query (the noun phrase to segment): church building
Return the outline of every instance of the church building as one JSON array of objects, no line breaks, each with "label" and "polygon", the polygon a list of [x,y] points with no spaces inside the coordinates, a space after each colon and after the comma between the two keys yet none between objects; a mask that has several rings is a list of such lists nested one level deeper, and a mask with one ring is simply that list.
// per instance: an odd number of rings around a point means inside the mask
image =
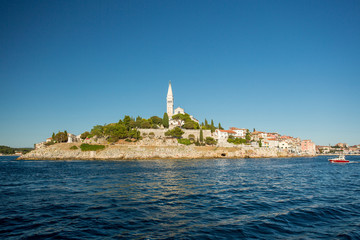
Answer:
[{"label": "church building", "polygon": [[[172,116],[178,114],[185,114],[185,112],[183,108],[179,107],[174,110],[174,98],[172,90],[171,82],[170,80],[169,84],[167,96],[166,101],[167,99],[167,113],[169,117],[169,125],[173,127],[177,126],[181,126],[180,127],[184,124],[184,121],[172,119]],[[198,123],[200,122],[192,116],[190,114],[190,118],[194,121]]]}]

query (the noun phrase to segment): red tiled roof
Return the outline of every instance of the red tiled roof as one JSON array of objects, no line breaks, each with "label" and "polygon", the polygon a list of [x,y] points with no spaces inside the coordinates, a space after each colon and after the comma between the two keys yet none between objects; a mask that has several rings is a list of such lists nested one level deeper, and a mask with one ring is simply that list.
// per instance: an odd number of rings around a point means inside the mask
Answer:
[{"label": "red tiled roof", "polygon": [[237,133],[231,130],[218,130],[222,132],[232,133],[236,134]]}]

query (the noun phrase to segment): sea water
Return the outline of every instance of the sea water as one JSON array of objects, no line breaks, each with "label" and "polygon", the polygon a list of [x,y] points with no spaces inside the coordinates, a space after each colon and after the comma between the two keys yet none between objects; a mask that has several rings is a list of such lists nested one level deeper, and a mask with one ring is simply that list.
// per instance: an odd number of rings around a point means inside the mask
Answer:
[{"label": "sea water", "polygon": [[0,239],[251,239],[360,239],[360,156],[348,156],[350,164],[333,164],[328,162],[327,157],[301,158],[173,160],[86,161],[28,161],[18,160],[14,157],[0,157]]}]

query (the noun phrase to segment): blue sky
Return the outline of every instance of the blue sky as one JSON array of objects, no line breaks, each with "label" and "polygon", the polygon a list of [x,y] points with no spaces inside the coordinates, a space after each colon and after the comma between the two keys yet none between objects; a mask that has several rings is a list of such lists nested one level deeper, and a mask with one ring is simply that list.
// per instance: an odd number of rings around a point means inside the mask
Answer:
[{"label": "blue sky", "polygon": [[253,1],[35,1],[0,1],[0,75],[1,87],[0,144],[16,147],[30,146],[47,138],[54,132],[65,130],[77,134],[91,129],[94,125],[116,122],[125,115],[148,117],[155,115],[162,116],[166,109],[166,97],[168,81],[172,81],[176,108],[180,106],[200,120],[211,119],[227,128],[232,126],[273,132],[313,140],[317,144],[324,145],[346,142],[350,144],[360,144],[359,108],[360,96],[360,1]]}]

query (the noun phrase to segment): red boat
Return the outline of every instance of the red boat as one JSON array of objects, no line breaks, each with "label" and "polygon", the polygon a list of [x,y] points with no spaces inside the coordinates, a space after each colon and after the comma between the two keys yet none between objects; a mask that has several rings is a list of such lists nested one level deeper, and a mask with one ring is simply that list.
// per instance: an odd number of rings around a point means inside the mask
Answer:
[{"label": "red boat", "polygon": [[349,160],[346,160],[344,154],[340,154],[337,158],[329,159],[328,160],[333,163],[349,163]]}]

